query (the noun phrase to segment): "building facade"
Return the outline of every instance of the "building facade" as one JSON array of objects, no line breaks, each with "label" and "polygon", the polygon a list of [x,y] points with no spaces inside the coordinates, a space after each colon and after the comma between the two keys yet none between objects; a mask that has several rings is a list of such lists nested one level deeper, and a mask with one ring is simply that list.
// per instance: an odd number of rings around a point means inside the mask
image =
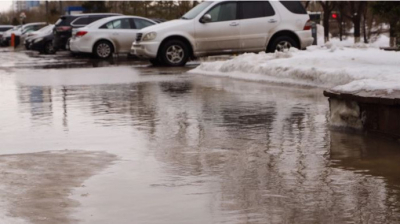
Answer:
[{"label": "building facade", "polygon": [[31,10],[31,9],[39,6],[40,5],[40,1],[27,1],[29,0],[18,1],[14,0],[13,3],[13,10],[16,11],[27,11]]}]

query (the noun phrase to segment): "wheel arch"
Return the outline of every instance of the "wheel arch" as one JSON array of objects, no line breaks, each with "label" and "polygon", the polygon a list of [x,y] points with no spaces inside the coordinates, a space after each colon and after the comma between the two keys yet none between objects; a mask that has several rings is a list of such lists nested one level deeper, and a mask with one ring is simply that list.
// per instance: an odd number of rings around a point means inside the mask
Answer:
[{"label": "wheel arch", "polygon": [[270,49],[275,39],[281,36],[287,36],[293,38],[293,40],[295,40],[299,48],[301,48],[301,44],[300,39],[296,33],[292,31],[288,30],[281,30],[273,34],[271,38],[269,39],[266,50],[267,52],[271,52],[271,49]]},{"label": "wheel arch", "polygon": [[185,37],[180,35],[172,35],[163,39],[163,40],[159,46],[157,53],[157,56],[159,56],[161,50],[163,45],[168,41],[170,40],[177,39],[183,41],[185,43],[186,43],[189,48],[189,58],[193,58],[194,56],[193,46],[189,40]]},{"label": "wheel arch", "polygon": [[95,49],[94,49],[97,44],[101,41],[105,41],[110,43],[112,45],[113,49],[112,48],[114,54],[117,50],[116,47],[117,46],[113,43],[114,42],[110,40],[105,38],[99,38],[101,39],[96,40],[93,45],[92,48],[92,53],[94,53]]}]

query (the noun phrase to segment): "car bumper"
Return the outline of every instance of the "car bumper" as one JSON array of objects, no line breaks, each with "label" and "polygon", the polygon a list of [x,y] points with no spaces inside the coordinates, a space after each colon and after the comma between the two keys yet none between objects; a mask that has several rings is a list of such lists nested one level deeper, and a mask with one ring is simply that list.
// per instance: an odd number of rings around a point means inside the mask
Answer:
[{"label": "car bumper", "polygon": [[135,42],[137,41],[133,42],[131,49],[131,54],[136,56],[140,58],[148,59],[152,59],[157,58],[158,51],[160,43],[158,42]]},{"label": "car bumper", "polygon": [[31,50],[38,51],[42,52],[44,50],[45,44],[45,40],[43,40],[36,42],[32,41],[29,46],[30,51]]},{"label": "car bumper", "polygon": [[306,47],[311,46],[314,40],[314,38],[312,36],[311,30],[306,30],[302,31],[297,31],[296,33],[299,38],[300,42],[300,47],[301,49],[305,49]]},{"label": "car bumper", "polygon": [[71,38],[69,44],[69,49],[71,52],[78,53],[92,53],[92,45],[89,43],[88,43],[81,38]]},{"label": "car bumper", "polygon": [[54,34],[53,45],[55,49],[65,49],[66,47],[67,42],[70,37],[71,37],[71,33],[67,33],[59,34],[61,33],[56,33]]},{"label": "car bumper", "polygon": [[5,37],[3,36],[1,40],[1,44],[5,46],[9,46],[10,44],[11,37]]}]

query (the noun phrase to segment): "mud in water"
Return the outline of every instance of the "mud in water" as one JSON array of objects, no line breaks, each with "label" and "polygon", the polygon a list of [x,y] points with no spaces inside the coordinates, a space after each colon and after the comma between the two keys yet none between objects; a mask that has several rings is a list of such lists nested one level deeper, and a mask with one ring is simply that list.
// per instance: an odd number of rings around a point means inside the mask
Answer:
[{"label": "mud in water", "polygon": [[[73,188],[85,187],[82,183],[87,179],[99,172],[111,164],[116,158],[114,155],[103,152],[92,152],[73,150],[66,150],[62,151],[49,151],[43,152],[0,156],[0,190],[0,197],[2,201],[6,201],[9,212],[8,216],[21,218],[33,223],[47,224],[64,223],[76,223],[78,220],[70,218],[69,214],[72,208],[76,207],[80,204],[68,197],[74,193]],[[88,196],[83,194],[82,197]]]}]

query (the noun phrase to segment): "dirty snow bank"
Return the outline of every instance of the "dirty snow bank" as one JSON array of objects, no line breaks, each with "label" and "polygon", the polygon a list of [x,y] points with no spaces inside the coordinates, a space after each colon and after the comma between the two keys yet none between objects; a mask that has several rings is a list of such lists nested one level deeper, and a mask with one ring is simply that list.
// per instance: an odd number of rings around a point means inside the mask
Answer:
[{"label": "dirty snow bank", "polygon": [[221,76],[254,81],[262,81],[286,84],[290,84],[328,88],[332,88],[339,91],[352,92],[363,90],[388,90],[389,92],[396,89],[400,90],[400,53],[396,52],[389,52],[373,48],[362,47],[360,48],[345,48],[340,46],[330,45],[327,47],[311,47],[304,51],[299,51],[294,49],[289,52],[268,54],[264,53],[255,54],[251,53],[244,54],[227,61],[205,62],[190,72],[194,73],[217,76]]}]

